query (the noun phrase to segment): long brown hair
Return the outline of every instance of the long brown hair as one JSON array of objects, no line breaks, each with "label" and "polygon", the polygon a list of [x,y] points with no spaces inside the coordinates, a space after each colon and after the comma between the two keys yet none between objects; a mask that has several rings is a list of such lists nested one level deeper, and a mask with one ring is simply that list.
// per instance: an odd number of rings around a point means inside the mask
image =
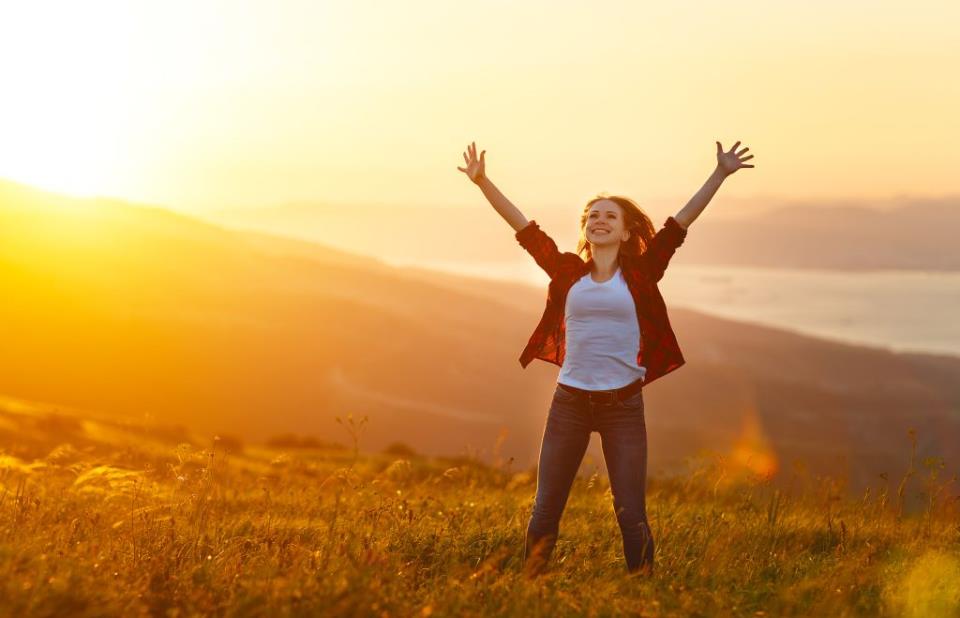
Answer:
[{"label": "long brown hair", "polygon": [[577,246],[577,254],[588,259],[592,257],[590,244],[587,240],[585,231],[588,215],[593,204],[601,200],[609,200],[619,205],[623,213],[625,229],[631,233],[628,240],[620,243],[618,259],[623,255],[639,256],[646,251],[649,241],[653,238],[655,231],[652,221],[634,201],[627,197],[599,193],[586,204],[581,215],[580,226],[580,236]]}]

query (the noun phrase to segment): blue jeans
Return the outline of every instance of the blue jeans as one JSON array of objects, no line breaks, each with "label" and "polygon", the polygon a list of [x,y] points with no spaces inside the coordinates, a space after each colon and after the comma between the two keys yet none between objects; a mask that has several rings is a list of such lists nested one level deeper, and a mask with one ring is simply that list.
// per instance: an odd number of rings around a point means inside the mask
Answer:
[{"label": "blue jeans", "polygon": [[569,392],[558,385],[555,390],[546,422],[540,449],[535,504],[528,524],[523,562],[529,574],[537,574],[545,568],[558,537],[560,519],[593,430],[599,432],[613,496],[614,509],[621,532],[628,572],[652,573],[654,545],[647,518],[645,505],[647,449],[643,395],[642,390],[626,398],[609,403],[593,402],[580,395]]}]

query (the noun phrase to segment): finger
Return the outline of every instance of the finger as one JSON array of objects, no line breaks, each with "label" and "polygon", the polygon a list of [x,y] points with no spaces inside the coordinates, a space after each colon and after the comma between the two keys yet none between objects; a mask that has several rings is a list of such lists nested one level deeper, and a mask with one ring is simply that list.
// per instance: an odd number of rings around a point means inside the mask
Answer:
[{"label": "finger", "polygon": [[729,152],[733,152],[741,142],[739,140],[731,147],[731,151]]},{"label": "finger", "polygon": [[469,166],[469,159],[466,153],[467,152],[463,153],[464,160]]},{"label": "finger", "polygon": [[745,161],[750,159],[753,158],[754,154],[753,156],[752,154],[742,159],[741,160],[741,161]]},{"label": "finger", "polygon": [[485,162],[484,154],[485,156],[485,151],[484,149],[481,153],[480,158],[480,162],[483,163]]},{"label": "finger", "polygon": [[756,166],[751,164],[747,164],[742,166],[743,167],[752,168]]},{"label": "finger", "polygon": [[745,147],[740,151],[736,153],[738,157],[739,156],[741,155],[745,152],[749,151],[749,147]]},{"label": "finger", "polygon": [[476,141],[472,142],[471,151],[473,156],[476,157],[476,149],[475,142]]},{"label": "finger", "polygon": [[721,143],[718,141],[716,141],[717,149],[717,154],[720,154],[722,151]]},{"label": "finger", "polygon": [[458,170],[464,172],[465,174],[467,170],[458,166],[457,169]]}]

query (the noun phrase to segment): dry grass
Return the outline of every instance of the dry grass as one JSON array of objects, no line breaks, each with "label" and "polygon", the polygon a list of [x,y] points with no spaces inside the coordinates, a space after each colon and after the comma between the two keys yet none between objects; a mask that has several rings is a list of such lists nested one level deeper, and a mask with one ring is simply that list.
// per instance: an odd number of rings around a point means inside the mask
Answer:
[{"label": "dry grass", "polygon": [[[682,478],[652,480],[647,504],[657,544],[657,567],[653,579],[628,578],[606,478],[578,479],[565,513],[550,570],[538,580],[526,581],[519,570],[523,538],[535,488],[534,471],[509,471],[509,465],[487,467],[468,457],[448,460],[359,453],[363,424],[349,417],[343,423],[348,449],[329,450],[249,448],[227,453],[219,440],[163,442],[177,431],[0,407],[0,554],[0,614],[7,616],[235,616],[335,615],[406,616],[722,615],[741,616],[956,616],[960,610],[960,523],[955,483],[937,478],[937,465],[905,474],[858,497],[844,496],[842,483],[796,475],[785,485],[719,471],[716,462],[702,461]],[[908,513],[911,499],[921,506]]]}]

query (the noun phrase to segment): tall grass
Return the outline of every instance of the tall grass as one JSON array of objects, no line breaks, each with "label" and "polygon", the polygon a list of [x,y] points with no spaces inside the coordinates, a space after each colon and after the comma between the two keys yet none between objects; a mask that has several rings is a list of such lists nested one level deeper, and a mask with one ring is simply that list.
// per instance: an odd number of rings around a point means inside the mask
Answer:
[{"label": "tall grass", "polygon": [[[471,456],[448,459],[361,452],[364,419],[339,419],[352,446],[345,449],[224,448],[220,441],[170,443],[150,439],[151,432],[93,422],[31,423],[32,433],[2,434],[0,462],[0,614],[7,616],[314,616],[319,615],[408,616],[721,615],[744,616],[956,616],[960,610],[960,516],[954,479],[942,479],[936,462],[895,475],[859,496],[846,495],[842,481],[794,473],[786,484],[726,469],[717,459],[694,461],[687,475],[651,480],[647,507],[657,544],[656,570],[652,578],[628,577],[607,478],[600,475],[577,479],[561,524],[561,535],[547,572],[536,580],[524,578],[520,565],[524,535],[535,489],[535,470],[510,471],[510,462],[487,466]],[[27,416],[0,412],[6,426],[27,427]],[[912,495],[923,505],[916,511],[903,508]]]}]

